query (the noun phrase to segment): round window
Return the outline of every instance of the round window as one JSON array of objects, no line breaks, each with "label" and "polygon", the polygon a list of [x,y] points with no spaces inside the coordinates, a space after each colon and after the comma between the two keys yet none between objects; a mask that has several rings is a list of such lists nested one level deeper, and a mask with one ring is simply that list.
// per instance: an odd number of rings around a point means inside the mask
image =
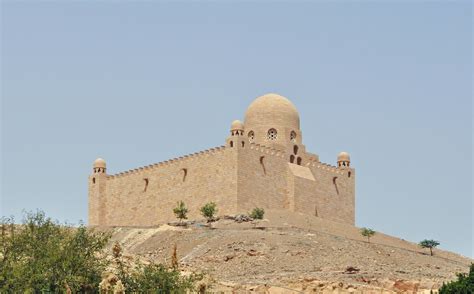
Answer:
[{"label": "round window", "polygon": [[254,136],[255,136],[253,131],[250,131],[248,134],[248,136],[249,142],[253,142],[254,140]]},{"label": "round window", "polygon": [[269,130],[267,134],[267,138],[270,140],[276,140],[277,138],[277,133],[276,129],[273,129],[273,128]]},{"label": "round window", "polygon": [[295,131],[291,131],[290,135],[290,139],[292,142],[296,142],[296,139],[297,135]]}]

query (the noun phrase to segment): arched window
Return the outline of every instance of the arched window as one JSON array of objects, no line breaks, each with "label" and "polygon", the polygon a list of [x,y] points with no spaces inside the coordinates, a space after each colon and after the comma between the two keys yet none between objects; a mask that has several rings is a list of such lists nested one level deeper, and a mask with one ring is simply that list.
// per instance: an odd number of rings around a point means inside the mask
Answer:
[{"label": "arched window", "polygon": [[272,141],[277,139],[277,130],[273,128],[272,128],[268,130],[267,137],[269,140],[273,140]]},{"label": "arched window", "polygon": [[294,147],[294,153],[296,156],[298,151],[298,147],[296,144]]},{"label": "arched window", "polygon": [[296,156],[292,155],[290,157],[290,162],[293,163],[294,163],[295,157]]},{"label": "arched window", "polygon": [[290,136],[290,141],[295,142],[296,142],[296,139],[297,135],[295,131],[291,131]]},{"label": "arched window", "polygon": [[303,158],[299,157],[297,159],[297,164],[300,165],[301,165],[302,161],[302,159]]},{"label": "arched window", "polygon": [[249,143],[250,141],[251,143],[254,142],[254,136],[255,136],[253,131],[250,131],[248,134]]},{"label": "arched window", "polygon": [[143,192],[146,192],[147,190],[147,188],[149,183],[149,179],[148,178],[144,178],[145,185],[144,188]]},{"label": "arched window", "polygon": [[230,147],[233,147],[233,141],[230,141]]}]

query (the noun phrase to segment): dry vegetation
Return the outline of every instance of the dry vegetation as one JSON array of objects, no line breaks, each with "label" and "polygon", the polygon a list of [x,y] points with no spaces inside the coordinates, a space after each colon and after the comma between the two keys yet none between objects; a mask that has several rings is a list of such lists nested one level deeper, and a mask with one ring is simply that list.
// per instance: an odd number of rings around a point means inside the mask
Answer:
[{"label": "dry vegetation", "polygon": [[416,244],[380,233],[374,234],[369,244],[358,228],[327,221],[314,217],[279,211],[267,211],[264,220],[238,223],[232,220],[223,218],[207,226],[205,220],[197,221],[185,227],[164,225],[153,228],[113,228],[113,240],[121,242],[126,253],[132,258],[138,257],[149,261],[171,264],[172,250],[176,243],[180,270],[185,272],[204,271],[215,281],[214,291],[255,290],[259,292],[285,293],[308,292],[324,292],[331,293],[336,290],[346,292],[380,293],[381,289],[398,293],[428,293],[439,288],[443,282],[455,279],[457,273],[468,271],[472,260],[450,252],[434,249],[434,256],[430,256],[430,252]]}]

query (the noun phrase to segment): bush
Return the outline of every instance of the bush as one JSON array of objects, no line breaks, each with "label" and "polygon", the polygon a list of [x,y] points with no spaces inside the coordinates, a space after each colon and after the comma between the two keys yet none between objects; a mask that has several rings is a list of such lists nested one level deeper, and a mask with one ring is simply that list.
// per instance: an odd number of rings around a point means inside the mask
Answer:
[{"label": "bush", "polygon": [[366,227],[362,228],[361,229],[360,231],[362,236],[367,237],[368,242],[370,243],[370,238],[375,235],[376,232],[373,230],[369,228],[364,228]]},{"label": "bush", "polygon": [[167,268],[161,264],[151,264],[147,265],[140,265],[135,273],[132,274],[133,282],[128,285],[124,285],[128,293],[187,293],[188,291],[192,292],[194,289],[194,284],[203,278],[201,274],[192,274],[188,276],[182,276],[178,270],[171,268]]},{"label": "bush", "polygon": [[[193,293],[195,283],[203,279],[203,275],[193,273],[188,276],[182,276],[177,268],[177,254],[175,245],[172,255],[176,260],[170,269],[161,264],[157,264],[153,263],[145,265],[139,261],[135,261],[133,266],[125,260],[122,254],[122,249],[119,243],[116,243],[113,248],[114,264],[117,279],[122,283],[126,293],[185,293],[189,292]],[[105,294],[113,291],[104,291]]]},{"label": "bush", "polygon": [[264,215],[265,212],[263,208],[259,208],[257,207],[252,210],[252,211],[249,215],[251,218],[256,219],[263,219]]},{"label": "bush", "polygon": [[200,210],[202,215],[206,218],[208,222],[210,222],[214,220],[214,217],[217,212],[216,204],[213,202],[208,202],[210,203],[206,203]]},{"label": "bush", "polygon": [[174,208],[173,211],[176,216],[180,221],[180,223],[183,219],[187,219],[187,216],[188,210],[185,205],[183,201],[179,201],[177,204],[177,207]]},{"label": "bush", "polygon": [[45,216],[44,212],[26,213],[22,226],[14,224],[12,219],[2,218],[0,224],[1,235],[0,240],[0,292],[16,293],[31,292],[47,292],[62,293],[66,291],[92,293],[101,279],[101,274],[107,265],[107,261],[100,258],[99,254],[106,245],[110,237],[109,234],[91,231],[81,224],[78,228],[69,228],[51,220]]},{"label": "bush", "polygon": [[439,290],[439,294],[467,294],[474,293],[474,264],[471,264],[469,273],[468,275],[464,274],[457,274],[458,279],[456,280],[458,281],[453,281],[443,285]]},{"label": "bush", "polygon": [[433,256],[433,251],[431,250],[441,244],[438,241],[425,239],[418,244],[423,248],[429,248],[430,250],[430,255]]},{"label": "bush", "polygon": [[[97,293],[99,289],[101,293],[162,293],[185,293],[194,291],[194,284],[202,279],[203,275],[194,273],[187,276],[181,276],[177,268],[168,268],[160,264],[153,264],[145,265],[138,261],[134,263],[126,262],[122,254],[122,248],[118,242],[112,247],[113,263],[108,262],[103,250],[110,239],[110,234],[91,231],[82,225],[77,228],[68,227],[57,223],[46,217],[43,212],[26,213],[23,225],[15,225],[12,219],[2,218],[0,222],[0,293]],[[114,270],[113,274],[104,271],[111,266]]]}]

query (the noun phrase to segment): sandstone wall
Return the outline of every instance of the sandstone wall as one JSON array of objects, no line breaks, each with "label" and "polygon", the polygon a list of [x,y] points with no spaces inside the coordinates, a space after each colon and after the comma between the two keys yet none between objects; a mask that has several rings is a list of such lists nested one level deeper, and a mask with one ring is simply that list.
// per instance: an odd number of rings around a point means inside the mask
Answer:
[{"label": "sandstone wall", "polygon": [[246,148],[240,149],[238,153],[238,208],[240,212],[247,212],[256,207],[262,207],[268,209],[282,209],[286,207],[288,193],[287,180],[287,157],[284,152],[256,144],[251,144]]},{"label": "sandstone wall", "polygon": [[[172,211],[178,201],[184,201],[189,210],[189,218],[200,218],[199,208],[207,202],[212,201],[216,202],[220,213],[230,213],[235,211],[237,195],[237,179],[236,152],[231,148],[218,147],[210,150],[170,161],[107,177],[105,197],[101,200],[105,203],[101,206],[104,221],[95,224],[109,226],[149,226],[177,219]],[[94,208],[90,212],[90,224],[94,226]],[[93,193],[89,202],[94,203],[94,197],[98,196]]]},{"label": "sandstone wall", "polygon": [[[267,209],[285,209],[343,223],[355,224],[355,171],[349,168],[338,168],[319,162],[314,154],[306,153],[304,146],[300,145],[297,151],[292,147],[287,150],[280,150],[255,144],[247,144],[242,137],[230,137],[227,142],[227,147],[219,147],[187,156],[115,175],[93,174],[89,179],[89,224],[108,226],[150,226],[175,220],[173,209],[178,201],[183,200],[189,209],[189,219],[201,218],[199,208],[207,202],[212,201],[216,202],[220,215],[226,214],[245,213],[256,207]],[[301,157],[301,165],[290,163],[290,155]]]},{"label": "sandstone wall", "polygon": [[[281,151],[256,144],[250,144],[248,148],[240,149],[238,153],[238,212],[246,212],[256,207],[261,207],[269,209],[286,209],[311,215],[334,221],[351,224],[355,224],[355,173],[353,169],[347,168],[343,169],[317,162],[314,155],[306,153],[303,145],[299,146],[297,154],[291,148],[285,151]],[[289,158],[292,154],[302,158],[301,165],[289,163]]]},{"label": "sandstone wall", "polygon": [[316,207],[318,216],[322,218],[344,223],[355,224],[355,170],[348,168],[338,168],[320,163],[312,163],[309,166],[317,182],[316,189]]}]

